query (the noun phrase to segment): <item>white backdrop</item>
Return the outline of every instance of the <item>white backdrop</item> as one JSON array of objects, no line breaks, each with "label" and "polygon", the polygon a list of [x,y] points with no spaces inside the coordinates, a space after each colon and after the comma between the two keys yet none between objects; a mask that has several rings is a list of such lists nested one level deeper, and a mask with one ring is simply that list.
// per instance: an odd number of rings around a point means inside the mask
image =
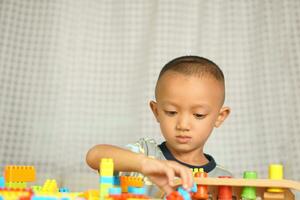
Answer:
[{"label": "white backdrop", "polygon": [[97,188],[97,174],[89,169],[85,163],[85,154],[90,147],[98,143],[108,143],[122,145],[134,141],[143,136],[153,137],[162,142],[158,127],[148,106],[149,100],[153,98],[155,82],[162,66],[174,57],[191,54],[207,57],[220,65],[226,75],[227,91],[226,104],[232,108],[231,115],[222,128],[214,131],[206,147],[206,152],[215,156],[217,162],[227,167],[239,178],[245,170],[256,170],[261,178],[267,177],[268,164],[276,162],[284,163],[286,178],[300,181],[300,121],[300,66],[300,0],[248,1],[202,1],[198,0],[184,1],[166,0],[162,1],[114,0],[99,1],[95,0],[62,0],[58,1],[42,0],[21,1],[17,0],[1,0],[0,5],[0,132],[0,171],[6,164],[30,164],[36,166],[38,173],[38,183],[43,183],[46,178],[55,178],[61,186],[69,187],[74,191]]}]

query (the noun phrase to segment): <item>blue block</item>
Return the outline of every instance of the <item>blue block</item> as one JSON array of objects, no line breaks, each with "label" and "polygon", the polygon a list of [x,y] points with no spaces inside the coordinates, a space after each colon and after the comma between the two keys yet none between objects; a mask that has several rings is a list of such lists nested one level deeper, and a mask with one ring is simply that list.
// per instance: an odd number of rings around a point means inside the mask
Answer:
[{"label": "blue block", "polygon": [[191,192],[195,192],[193,193],[197,192],[197,187],[196,183],[194,183],[192,189],[191,187]]},{"label": "blue block", "polygon": [[30,198],[32,199],[30,200],[58,200],[60,199],[56,197],[46,196],[34,196]]},{"label": "blue block", "polygon": [[120,180],[119,176],[114,176],[114,185],[120,185]]},{"label": "blue block", "polygon": [[111,177],[105,176],[100,176],[99,179],[99,183],[102,184],[108,184],[106,183],[114,185],[114,176],[109,176]]},{"label": "blue block", "polygon": [[1,176],[0,179],[0,188],[4,188],[5,186],[5,182],[4,177]]},{"label": "blue block", "polygon": [[71,191],[67,188],[59,188],[59,192],[65,193],[69,193]]},{"label": "blue block", "polygon": [[111,189],[110,187],[108,193],[111,195],[120,195],[122,192],[120,187],[112,187]]},{"label": "blue block", "polygon": [[177,190],[184,199],[185,200],[191,200],[191,198],[189,192],[182,188],[183,187],[178,187],[178,189]]},{"label": "blue block", "polygon": [[145,193],[145,188],[143,187],[135,187],[129,186],[128,189],[128,193],[130,193],[138,195],[144,195]]}]

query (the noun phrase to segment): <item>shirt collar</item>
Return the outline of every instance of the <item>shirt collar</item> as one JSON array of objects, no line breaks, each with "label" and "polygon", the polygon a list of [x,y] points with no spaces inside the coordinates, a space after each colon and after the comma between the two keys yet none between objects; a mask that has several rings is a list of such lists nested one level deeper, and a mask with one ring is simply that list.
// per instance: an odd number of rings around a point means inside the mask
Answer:
[{"label": "shirt collar", "polygon": [[191,165],[180,161],[175,158],[169,150],[166,145],[166,142],[164,142],[157,146],[161,149],[161,150],[164,156],[167,160],[172,160],[177,162],[183,165],[193,169],[196,168],[203,168],[204,171],[208,173],[212,171],[216,166],[216,163],[213,157],[212,156],[208,154],[204,154],[207,159],[209,162],[207,164],[200,166]]}]

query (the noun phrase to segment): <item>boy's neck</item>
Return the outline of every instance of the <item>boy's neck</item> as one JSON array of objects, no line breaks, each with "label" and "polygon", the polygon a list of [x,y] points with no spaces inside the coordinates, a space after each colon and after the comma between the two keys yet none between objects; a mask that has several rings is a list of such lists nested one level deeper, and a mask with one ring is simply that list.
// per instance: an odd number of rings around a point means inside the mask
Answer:
[{"label": "boy's neck", "polygon": [[187,153],[187,152],[182,153],[177,151],[173,149],[166,143],[166,145],[169,150],[176,159],[187,164],[197,166],[201,166],[206,164],[209,162],[207,158],[206,157],[203,152],[203,147],[202,149],[198,149]]}]

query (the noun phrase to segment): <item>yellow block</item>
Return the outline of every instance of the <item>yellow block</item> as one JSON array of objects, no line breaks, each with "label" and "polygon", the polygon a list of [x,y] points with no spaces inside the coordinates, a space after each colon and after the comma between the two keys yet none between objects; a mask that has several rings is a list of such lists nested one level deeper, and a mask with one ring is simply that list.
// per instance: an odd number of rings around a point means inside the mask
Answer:
[{"label": "yellow block", "polygon": [[[283,178],[283,166],[280,164],[271,164],[269,167],[269,179],[276,180],[282,180]],[[280,193],[284,192],[284,190],[280,188],[268,188],[267,191],[270,192]]]},{"label": "yellow block", "polygon": [[58,187],[55,179],[47,179],[44,184],[42,190],[44,192],[59,192],[59,188]]},{"label": "yellow block", "polygon": [[110,158],[105,158],[101,159],[100,165],[99,170],[100,168],[100,176],[113,176],[114,166],[113,160]]}]

